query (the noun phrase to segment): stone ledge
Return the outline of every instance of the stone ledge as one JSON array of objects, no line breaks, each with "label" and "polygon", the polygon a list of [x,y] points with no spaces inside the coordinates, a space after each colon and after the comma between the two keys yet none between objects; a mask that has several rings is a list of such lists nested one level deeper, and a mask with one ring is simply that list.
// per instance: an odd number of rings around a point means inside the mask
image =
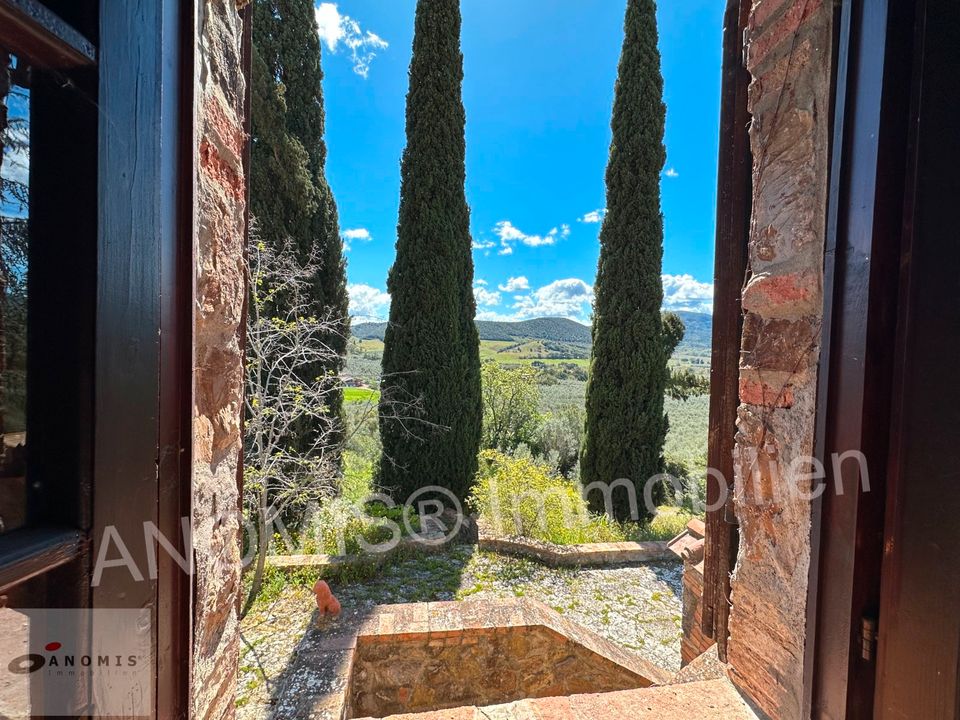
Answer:
[{"label": "stone ledge", "polygon": [[564,546],[548,544],[527,538],[494,536],[481,530],[478,542],[480,549],[532,559],[550,567],[607,566],[645,563],[672,558],[667,542],[658,541],[606,543],[592,543]]},{"label": "stone ledge", "polygon": [[268,556],[266,561],[268,565],[284,572],[295,572],[302,569],[331,569],[370,564],[378,566],[400,554],[408,552],[438,553],[446,549],[450,543],[436,540],[405,538],[392,548],[383,552],[373,553],[338,555],[318,554],[308,555]]},{"label": "stone ledge", "polygon": [[[463,707],[435,712],[393,715],[382,720],[644,720],[689,720],[693,718],[709,718],[713,720],[758,720],[759,716],[726,678],[700,682],[604,693],[522,700],[506,704],[482,707]],[[361,720],[377,720],[370,717]]]}]

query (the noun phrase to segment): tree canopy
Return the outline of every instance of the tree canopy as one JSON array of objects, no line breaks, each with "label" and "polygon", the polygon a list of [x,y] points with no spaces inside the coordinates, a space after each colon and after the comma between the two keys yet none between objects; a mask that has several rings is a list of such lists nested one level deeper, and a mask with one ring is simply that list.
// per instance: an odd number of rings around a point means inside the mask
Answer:
[{"label": "tree canopy", "polygon": [[[469,230],[469,211],[465,195],[465,114],[461,93],[463,62],[460,46],[461,17],[459,0],[418,0],[406,112],[406,144],[401,163],[401,191],[396,259],[387,278],[392,307],[384,341],[380,426],[383,452],[379,475],[381,485],[405,498],[425,485],[440,485],[464,499],[476,474],[481,425],[479,341],[474,316],[472,243]],[[422,398],[422,423],[400,422],[389,410],[389,403],[408,398]]]},{"label": "tree canopy", "polygon": [[[586,431],[581,457],[581,478],[585,485],[597,482],[608,484],[625,478],[635,485],[641,517],[647,512],[642,502],[645,481],[663,471],[662,451],[667,429],[664,402],[669,354],[678,341],[675,322],[664,323],[661,316],[663,293],[661,279],[663,243],[663,224],[660,203],[660,176],[666,158],[663,142],[665,113],[654,0],[628,0],[624,38],[615,93],[612,123],[612,140],[606,175],[607,208],[600,234],[601,246],[595,290],[591,368],[586,401]],[[615,490],[613,511],[617,519],[628,519],[631,510],[625,491]],[[603,498],[596,491],[590,495],[592,510],[603,511]]]}]

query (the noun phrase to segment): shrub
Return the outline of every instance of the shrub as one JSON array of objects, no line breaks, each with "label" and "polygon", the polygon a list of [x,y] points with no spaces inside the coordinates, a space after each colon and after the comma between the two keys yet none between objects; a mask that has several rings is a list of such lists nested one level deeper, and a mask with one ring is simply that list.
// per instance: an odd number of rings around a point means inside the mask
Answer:
[{"label": "shrub", "polygon": [[627,533],[630,540],[640,541],[659,540],[670,540],[683,532],[693,515],[688,511],[674,507],[665,507],[658,507],[657,514],[645,525],[634,525]]},{"label": "shrub", "polygon": [[538,381],[539,374],[536,369],[525,365],[510,368],[493,361],[486,361],[481,368],[483,419],[481,448],[508,452],[516,449],[519,445],[530,443],[540,423],[540,415],[538,411],[540,396]]},{"label": "shrub", "polygon": [[364,502],[374,491],[373,479],[374,469],[374,462],[363,455],[352,451],[344,451],[343,456],[343,474],[341,482],[341,498],[354,503]]},{"label": "shrub", "polygon": [[577,483],[553,473],[545,466],[526,458],[511,457],[495,451],[481,452],[477,481],[468,503],[473,510],[479,514],[481,521],[497,534],[521,536],[561,545],[595,542],[614,542],[624,540],[626,536],[621,526],[607,517],[590,513]]},{"label": "shrub", "polygon": [[[324,503],[319,509],[299,551],[308,554],[320,553],[333,555],[352,554],[361,554],[366,551],[364,543],[369,546],[384,543],[395,537],[393,524],[400,528],[401,535],[408,534],[403,517],[404,509],[400,507],[387,507],[379,503],[374,503],[364,506],[341,497]],[[419,517],[410,516],[410,530],[419,531]]]},{"label": "shrub", "polygon": [[573,472],[577,465],[584,426],[584,412],[581,405],[567,405],[554,412],[547,414],[536,432],[531,445],[532,452],[565,477],[574,478]]}]

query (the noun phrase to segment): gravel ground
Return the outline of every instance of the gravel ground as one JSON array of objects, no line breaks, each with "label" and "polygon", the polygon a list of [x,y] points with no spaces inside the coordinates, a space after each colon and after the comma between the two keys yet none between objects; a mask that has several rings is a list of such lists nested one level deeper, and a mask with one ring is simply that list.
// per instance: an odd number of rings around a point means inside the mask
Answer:
[{"label": "gravel ground", "polygon": [[343,688],[344,653],[336,649],[336,638],[354,629],[374,606],[382,604],[524,596],[540,600],[560,613],[667,670],[680,669],[679,639],[681,632],[682,563],[677,562],[597,569],[549,568],[532,561],[482,552],[471,546],[460,546],[444,554],[418,556],[396,561],[382,568],[376,577],[343,584],[330,583],[344,610],[339,618],[311,622],[315,606],[310,588],[291,586],[274,599],[258,605],[243,622],[244,646],[241,653],[239,719],[298,717],[292,696],[338,692]]}]

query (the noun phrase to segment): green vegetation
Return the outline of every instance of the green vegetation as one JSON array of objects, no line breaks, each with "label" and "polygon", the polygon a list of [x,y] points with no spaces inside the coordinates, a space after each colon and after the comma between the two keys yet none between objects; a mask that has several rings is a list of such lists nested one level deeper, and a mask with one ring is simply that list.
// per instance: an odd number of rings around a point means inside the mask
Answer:
[{"label": "green vegetation", "polygon": [[540,402],[537,370],[529,366],[507,367],[492,361],[485,361],[481,367],[483,419],[481,444],[483,448],[511,452],[521,444],[532,442],[540,422],[538,407]]},{"label": "green vegetation", "polygon": [[[586,404],[587,414],[585,438],[581,456],[581,478],[584,484],[627,478],[637,486],[639,498],[645,481],[663,470],[662,451],[668,424],[662,408],[668,373],[666,364],[678,340],[676,329],[684,326],[678,317],[661,319],[662,283],[663,222],[660,206],[660,176],[665,159],[663,140],[665,113],[654,0],[629,0],[625,20],[625,33],[616,88],[612,124],[613,135],[606,175],[607,208],[600,234],[601,247],[595,291],[592,357]],[[630,516],[626,493],[617,493],[613,511],[618,520]],[[590,496],[595,510],[602,508],[599,492]]]},{"label": "green vegetation", "polygon": [[378,402],[380,397],[380,392],[371,388],[361,387],[347,387],[343,389],[343,398],[345,403],[359,403]]},{"label": "green vegetation", "polygon": [[[312,0],[255,0],[253,29],[251,207],[261,239],[276,251],[291,243],[301,267],[313,266],[308,304],[297,308],[298,314],[325,320],[331,326],[322,339],[331,351],[326,361],[303,368],[304,382],[320,377],[337,377],[344,367],[349,326],[346,269],[335,199],[325,177],[326,148],[323,138],[325,124],[319,39]],[[339,388],[332,387],[325,401],[324,416],[333,418],[331,450],[335,461],[341,438],[342,398]],[[332,431],[328,422],[322,430],[317,423],[304,422],[291,440],[301,449],[307,448],[320,433]],[[281,294],[273,300],[281,306],[287,299]]]},{"label": "green vegetation", "polygon": [[[465,498],[476,472],[482,422],[479,343],[474,317],[472,241],[465,192],[465,114],[461,94],[463,63],[460,47],[460,0],[418,0],[406,116],[407,145],[402,158],[400,206],[396,260],[386,283],[391,296],[390,323],[385,331],[380,409],[380,433],[384,457],[379,466],[379,484],[404,499],[424,484],[440,485]],[[417,399],[422,424],[397,416],[394,403]]]},{"label": "green vegetation", "polygon": [[694,515],[690,512],[681,508],[669,506],[659,506],[656,514],[646,525],[633,525],[629,540],[640,541],[651,540],[664,541],[671,540],[685,530],[687,524]]},{"label": "green vegetation", "polygon": [[558,545],[567,545],[598,542],[669,540],[681,533],[693,515],[688,511],[678,507],[660,506],[651,521],[645,523],[619,522],[604,515],[591,512],[582,496],[580,485],[557,474],[545,465],[527,458],[509,456],[495,451],[485,451],[481,453],[478,481],[468,503],[489,531],[502,536],[520,536]]},{"label": "green vegetation", "polygon": [[606,516],[592,514],[588,510],[577,483],[551,472],[548,468],[529,459],[511,457],[495,451],[484,451],[481,455],[477,482],[468,503],[479,515],[480,519],[497,534],[522,536],[561,545],[595,542],[612,542],[626,540],[626,534],[620,525]]},{"label": "green vegetation", "polygon": [[[516,322],[476,321],[479,339],[483,341],[520,342],[527,340],[538,340],[575,345],[589,345],[591,341],[590,327],[566,318],[539,318]],[[386,332],[387,323],[360,323],[352,329],[352,337],[363,340],[383,340]]]}]

